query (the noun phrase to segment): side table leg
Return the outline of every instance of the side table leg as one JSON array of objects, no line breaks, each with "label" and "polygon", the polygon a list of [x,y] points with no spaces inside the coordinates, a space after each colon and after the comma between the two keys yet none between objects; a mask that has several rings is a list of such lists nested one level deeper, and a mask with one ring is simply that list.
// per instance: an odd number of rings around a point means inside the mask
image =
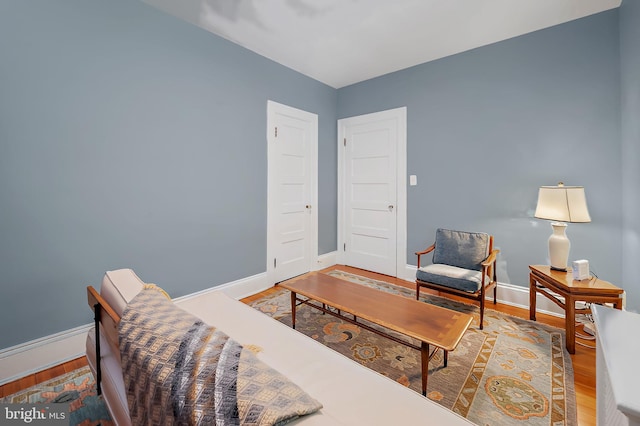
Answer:
[{"label": "side table leg", "polygon": [[536,319],[536,280],[532,273],[531,275],[530,273],[530,286],[529,290],[530,304],[530,320],[535,321]]},{"label": "side table leg", "polygon": [[575,354],[575,301],[571,295],[565,295],[565,304],[566,316],[565,320],[566,338],[566,345],[567,349],[570,354]]}]

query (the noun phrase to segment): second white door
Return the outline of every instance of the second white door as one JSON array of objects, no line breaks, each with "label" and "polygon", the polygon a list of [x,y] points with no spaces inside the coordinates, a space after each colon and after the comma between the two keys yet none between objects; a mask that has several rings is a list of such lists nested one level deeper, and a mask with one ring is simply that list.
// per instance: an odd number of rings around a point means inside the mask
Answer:
[{"label": "second white door", "polygon": [[399,147],[403,147],[406,121],[406,113],[404,108],[339,120],[339,150],[342,150],[340,187],[342,191],[342,202],[339,210],[342,215],[339,233],[342,238],[343,262],[348,265],[392,276],[398,276],[398,264],[406,264],[406,259],[402,259],[400,253],[407,250],[400,250],[406,242],[398,240],[398,214],[404,214],[403,194],[399,194],[399,190],[404,188],[403,182],[398,182],[398,164],[402,164]]}]

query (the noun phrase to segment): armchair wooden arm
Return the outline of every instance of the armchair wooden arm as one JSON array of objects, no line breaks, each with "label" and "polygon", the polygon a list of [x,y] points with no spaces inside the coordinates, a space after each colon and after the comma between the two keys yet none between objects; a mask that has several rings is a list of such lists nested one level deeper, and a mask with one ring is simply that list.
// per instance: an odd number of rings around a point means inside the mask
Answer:
[{"label": "armchair wooden arm", "polygon": [[418,256],[417,263],[417,268],[420,268],[420,260],[421,256],[427,254],[431,252],[435,249],[435,243],[434,243],[424,250],[419,252],[414,253]]},{"label": "armchair wooden arm", "polygon": [[[485,287],[485,280],[488,276],[490,281],[489,285],[496,285],[496,269],[495,264],[499,250],[493,249],[487,258],[481,263],[482,269],[482,286]],[[495,302],[495,292],[494,294],[494,304]]]},{"label": "armchair wooden arm", "polygon": [[493,250],[492,250],[488,257],[480,264],[484,267],[487,267],[494,263],[495,263],[499,250],[495,249]]}]

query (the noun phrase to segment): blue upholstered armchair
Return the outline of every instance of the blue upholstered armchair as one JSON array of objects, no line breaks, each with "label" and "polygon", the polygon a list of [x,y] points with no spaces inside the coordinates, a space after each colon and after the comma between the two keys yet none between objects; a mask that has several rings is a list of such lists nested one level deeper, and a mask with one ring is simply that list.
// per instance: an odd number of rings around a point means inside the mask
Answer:
[{"label": "blue upholstered armchair", "polygon": [[[485,233],[467,232],[442,229],[437,229],[435,243],[423,251],[415,253],[418,257],[418,268],[416,276],[416,298],[419,299],[420,288],[423,287],[480,301],[480,323],[479,328],[483,329],[484,310],[486,293],[493,288],[493,303],[496,304],[496,256],[499,251],[493,249],[493,237]],[[421,266],[421,256],[433,252],[432,264]]]}]

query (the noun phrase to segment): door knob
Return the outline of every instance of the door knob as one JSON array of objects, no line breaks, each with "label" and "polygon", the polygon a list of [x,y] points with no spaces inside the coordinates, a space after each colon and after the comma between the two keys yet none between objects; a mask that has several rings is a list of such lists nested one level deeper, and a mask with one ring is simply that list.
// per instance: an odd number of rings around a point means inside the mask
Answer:
[{"label": "door knob", "polygon": [[391,210],[392,211],[394,207],[394,205],[390,205],[388,206],[389,210]]},{"label": "door knob", "polygon": [[305,208],[307,209],[311,209],[311,205],[306,205]]}]

